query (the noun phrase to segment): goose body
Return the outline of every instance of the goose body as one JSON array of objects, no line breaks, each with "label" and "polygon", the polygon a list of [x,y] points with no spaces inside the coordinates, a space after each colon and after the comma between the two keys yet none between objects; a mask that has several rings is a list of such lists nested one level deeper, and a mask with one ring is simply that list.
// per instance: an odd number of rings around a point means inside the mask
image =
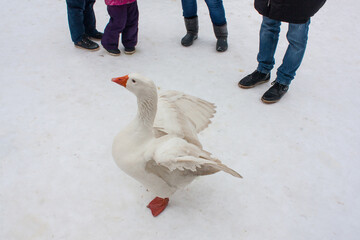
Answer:
[{"label": "goose body", "polygon": [[192,182],[197,176],[213,174],[219,171],[224,171],[236,177],[242,177],[237,172],[229,168],[216,159],[211,157],[211,154],[203,149],[198,139],[197,134],[208,126],[215,112],[215,106],[207,101],[175,91],[166,91],[158,94],[155,84],[150,80],[138,74],[130,74],[123,77],[114,78],[113,81],[123,86],[136,95],[138,103],[138,111],[135,119],[126,126],[114,139],[112,153],[115,161],[119,168],[142,184],[157,196],[148,206],[155,217],[164,210],[168,202],[168,198],[177,190]]}]

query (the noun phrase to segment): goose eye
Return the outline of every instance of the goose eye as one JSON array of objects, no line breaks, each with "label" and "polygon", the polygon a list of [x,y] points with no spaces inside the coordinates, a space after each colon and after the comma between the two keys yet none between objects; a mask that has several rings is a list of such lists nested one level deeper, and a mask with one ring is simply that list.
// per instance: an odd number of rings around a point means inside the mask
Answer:
[{"label": "goose eye", "polygon": [[132,81],[133,83],[137,83],[136,82],[133,78]]}]

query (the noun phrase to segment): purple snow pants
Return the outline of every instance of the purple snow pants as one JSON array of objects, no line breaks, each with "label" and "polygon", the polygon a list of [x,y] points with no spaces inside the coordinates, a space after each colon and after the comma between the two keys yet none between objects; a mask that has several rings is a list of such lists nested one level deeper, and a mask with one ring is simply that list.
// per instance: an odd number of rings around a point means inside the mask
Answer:
[{"label": "purple snow pants", "polygon": [[119,37],[120,33],[122,33],[121,37],[122,43],[125,48],[134,47],[136,46],[138,38],[138,23],[139,15],[138,8],[136,0],[135,2],[129,4],[121,5],[108,5],[107,10],[110,16],[110,19],[104,31],[104,34],[102,38],[101,43],[105,49],[118,49],[119,41]]}]

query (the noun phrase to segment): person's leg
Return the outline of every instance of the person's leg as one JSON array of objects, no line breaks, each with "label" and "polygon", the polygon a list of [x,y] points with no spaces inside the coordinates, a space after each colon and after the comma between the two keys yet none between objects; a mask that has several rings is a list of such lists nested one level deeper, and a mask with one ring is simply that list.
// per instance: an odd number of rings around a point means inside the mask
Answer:
[{"label": "person's leg", "polygon": [[258,66],[256,70],[253,73],[246,76],[239,81],[238,86],[242,88],[251,88],[266,82],[270,80],[270,71],[273,69],[275,62],[274,56],[278,41],[280,30],[281,21],[273,20],[269,18],[264,16],[261,26],[259,36],[260,36],[259,43],[259,51],[257,56]]},{"label": "person's leg", "polygon": [[139,13],[138,8],[136,0],[135,2],[127,5],[127,20],[125,28],[122,33],[122,44],[123,44],[125,48],[132,48],[136,46],[138,39],[138,29]]},{"label": "person's leg", "polygon": [[185,25],[187,32],[185,36],[181,39],[181,44],[186,47],[191,46],[198,36],[198,30],[199,28],[198,23],[197,8],[197,4],[196,0],[182,0],[182,3],[183,13]]},{"label": "person's leg", "polygon": [[86,0],[66,0],[67,5],[68,21],[71,37],[72,41],[75,43],[79,42],[82,38],[85,33],[84,21],[85,1]]},{"label": "person's leg", "polygon": [[216,50],[219,52],[223,52],[227,50],[228,48],[227,39],[228,33],[225,14],[225,11],[222,0],[205,0],[206,3],[208,7],[211,20],[213,24],[213,27],[215,35],[217,39]]},{"label": "person's leg", "polygon": [[305,51],[307,43],[308,35],[310,20],[303,24],[294,24],[290,23],[288,28],[287,37],[289,44],[287,50],[283,59],[282,65],[278,68],[276,81],[284,85],[289,85],[294,78],[297,70],[301,64]]},{"label": "person's leg", "polygon": [[208,7],[210,16],[212,23],[216,26],[222,26],[227,23],[226,22],[225,11],[222,0],[205,0],[206,3]]},{"label": "person's leg", "polygon": [[126,5],[121,5],[117,6],[107,6],[107,10],[109,14],[110,18],[109,22],[106,27],[104,31],[104,34],[102,38],[101,43],[105,49],[109,50],[118,49],[119,40],[119,36],[120,34],[124,29],[126,24],[127,18],[127,9]]},{"label": "person's leg", "polygon": [[308,32],[310,21],[304,24],[289,24],[289,28],[287,34],[287,38],[289,42],[289,45],[285,54],[282,65],[278,68],[277,73],[277,79],[273,82],[273,86],[268,89],[264,94],[261,99],[264,103],[274,103],[280,100],[288,90],[291,82],[295,76],[296,71],[299,67],[303,58],[305,52],[308,36]]},{"label": "person's leg", "polygon": [[264,16],[262,22],[260,31],[260,35],[259,52],[257,56],[258,65],[257,70],[258,71],[265,74],[270,73],[274,66],[275,62],[274,56],[276,49],[279,37],[281,21],[273,20]]},{"label": "person's leg", "polygon": [[84,15],[84,21],[85,33],[90,36],[96,35],[98,32],[96,29],[96,20],[94,11],[93,7],[95,3],[95,0],[86,0]]},{"label": "person's leg", "polygon": [[182,4],[183,14],[184,18],[192,18],[197,16],[197,1],[195,0],[181,0]]}]

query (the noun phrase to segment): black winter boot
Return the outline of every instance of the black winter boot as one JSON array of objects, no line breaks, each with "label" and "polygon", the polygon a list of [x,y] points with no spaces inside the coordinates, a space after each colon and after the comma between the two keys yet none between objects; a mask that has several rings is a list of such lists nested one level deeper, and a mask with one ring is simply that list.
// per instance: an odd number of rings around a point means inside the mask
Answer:
[{"label": "black winter boot", "polygon": [[194,40],[196,40],[198,36],[198,28],[199,30],[198,21],[198,16],[191,18],[184,18],[187,34],[182,38],[181,43],[182,45],[187,47],[192,45]]},{"label": "black winter boot", "polygon": [[228,48],[227,37],[228,35],[227,24],[223,24],[225,25],[219,26],[213,25],[215,35],[217,39],[216,50],[220,52],[225,52]]},{"label": "black winter boot", "polygon": [[253,73],[248,75],[239,81],[238,86],[241,88],[245,88],[245,89],[254,87],[258,85],[266,82],[269,81],[270,77],[270,73],[264,74],[266,73],[262,73],[256,70]]},{"label": "black winter boot", "polygon": [[272,84],[273,86],[268,89],[264,94],[261,99],[264,103],[274,103],[278,102],[281,98],[288,90],[288,86],[286,85],[281,84],[275,81],[273,81]]}]

